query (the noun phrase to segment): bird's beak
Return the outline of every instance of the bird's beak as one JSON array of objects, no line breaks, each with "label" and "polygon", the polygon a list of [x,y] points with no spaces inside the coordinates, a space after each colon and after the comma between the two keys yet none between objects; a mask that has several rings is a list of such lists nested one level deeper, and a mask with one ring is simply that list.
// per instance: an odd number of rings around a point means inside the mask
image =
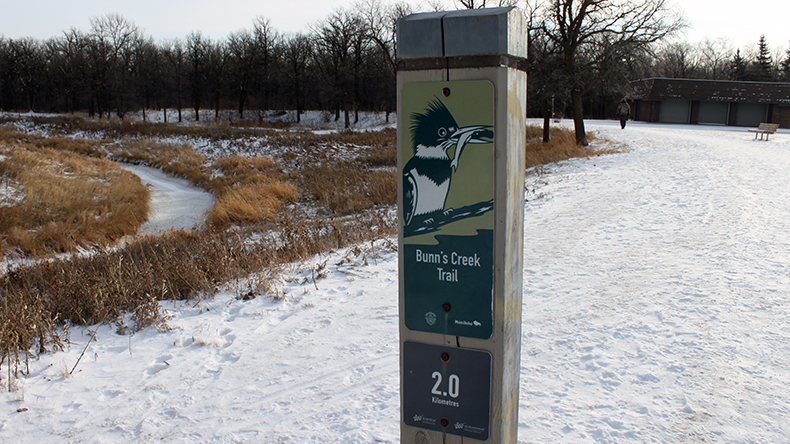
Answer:
[{"label": "bird's beak", "polygon": [[491,143],[494,136],[494,133],[491,126],[487,125],[477,125],[475,126],[469,126],[457,129],[450,137],[451,140],[456,143],[456,148],[454,157],[451,165],[456,171],[458,168],[458,164],[460,156],[464,148],[468,144],[482,144]]}]

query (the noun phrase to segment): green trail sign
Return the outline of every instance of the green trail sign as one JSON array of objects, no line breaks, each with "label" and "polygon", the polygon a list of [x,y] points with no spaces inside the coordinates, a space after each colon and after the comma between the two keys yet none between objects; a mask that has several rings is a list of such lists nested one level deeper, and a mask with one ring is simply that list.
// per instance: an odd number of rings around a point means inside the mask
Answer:
[{"label": "green trail sign", "polygon": [[483,339],[491,337],[493,329],[494,187],[494,85],[486,80],[413,83],[404,85],[402,92],[402,107],[407,124],[401,126],[400,143],[403,188],[403,201],[401,219],[403,226],[405,292],[404,297],[405,325],[411,330]]}]

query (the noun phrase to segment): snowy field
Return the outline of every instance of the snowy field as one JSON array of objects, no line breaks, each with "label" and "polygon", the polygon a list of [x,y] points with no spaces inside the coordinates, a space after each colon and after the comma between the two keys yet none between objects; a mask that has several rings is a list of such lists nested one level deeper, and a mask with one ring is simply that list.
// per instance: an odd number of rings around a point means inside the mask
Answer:
[{"label": "snowy field", "polygon": [[[527,177],[521,386],[519,443],[790,443],[790,144],[790,132],[779,132],[768,142],[755,141],[745,129],[630,123],[624,131],[614,122],[588,122],[588,129],[631,148],[626,153],[555,164]],[[71,348],[30,362],[30,374],[0,396],[0,442],[87,443],[164,442],[187,443],[394,443],[399,441],[397,255],[391,239],[292,265],[278,287],[279,298],[236,299],[245,283],[232,282],[213,300],[163,304],[171,331],[145,330],[130,336],[117,335],[112,325],[71,330]]]}]

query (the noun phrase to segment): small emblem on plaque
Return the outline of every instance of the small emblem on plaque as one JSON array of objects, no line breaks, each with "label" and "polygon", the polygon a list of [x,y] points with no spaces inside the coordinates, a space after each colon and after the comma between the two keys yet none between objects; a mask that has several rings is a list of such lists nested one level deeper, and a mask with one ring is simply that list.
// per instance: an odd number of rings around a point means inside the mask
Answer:
[{"label": "small emblem on plaque", "polygon": [[435,323],[437,318],[436,317],[435,313],[431,312],[427,312],[425,316],[425,319],[428,325],[433,326]]}]

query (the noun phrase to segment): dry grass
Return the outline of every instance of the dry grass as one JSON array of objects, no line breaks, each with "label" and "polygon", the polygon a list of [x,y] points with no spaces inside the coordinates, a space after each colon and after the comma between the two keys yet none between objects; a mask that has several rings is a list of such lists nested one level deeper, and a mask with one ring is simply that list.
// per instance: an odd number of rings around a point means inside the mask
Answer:
[{"label": "dry grass", "polygon": [[347,215],[384,205],[393,205],[397,203],[397,179],[395,170],[363,169],[358,165],[344,162],[339,162],[328,165],[308,166],[300,173],[292,175],[291,179],[298,185],[306,200],[313,201],[330,215]]},{"label": "dry grass", "polygon": [[[605,154],[612,154],[618,150],[612,149],[597,149],[589,147],[582,147],[577,145],[575,139],[575,134],[573,129],[551,127],[550,143],[542,143],[543,129],[541,126],[527,126],[526,161],[525,166],[529,168],[574,158],[599,156]],[[591,145],[596,145],[596,137],[592,134],[588,132],[588,139]]]},{"label": "dry grass", "polygon": [[266,221],[274,220],[285,204],[294,202],[297,197],[297,190],[293,185],[277,181],[273,183],[260,182],[229,187],[223,190],[217,197],[215,204],[208,213],[207,224],[215,228],[221,228],[233,225],[242,226],[254,225]]},{"label": "dry grass", "polygon": [[136,176],[123,170],[108,160],[84,157],[72,152],[40,147],[25,143],[8,144],[0,140],[0,153],[4,156],[0,164],[0,181],[5,181],[7,189],[14,189],[20,198],[4,204],[0,213],[0,253],[16,250],[23,255],[39,257],[48,254],[74,251],[77,247],[102,246],[116,241],[126,235],[135,233],[148,214],[149,191]]}]

